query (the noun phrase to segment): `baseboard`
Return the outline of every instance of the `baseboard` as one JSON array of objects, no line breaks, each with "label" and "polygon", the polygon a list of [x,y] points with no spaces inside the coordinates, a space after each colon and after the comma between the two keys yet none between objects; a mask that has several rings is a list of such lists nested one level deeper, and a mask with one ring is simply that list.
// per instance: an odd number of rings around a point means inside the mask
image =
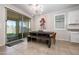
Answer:
[{"label": "baseboard", "polygon": [[70,40],[66,39],[58,38],[60,39],[55,39],[58,40],[69,41],[70,43]]}]

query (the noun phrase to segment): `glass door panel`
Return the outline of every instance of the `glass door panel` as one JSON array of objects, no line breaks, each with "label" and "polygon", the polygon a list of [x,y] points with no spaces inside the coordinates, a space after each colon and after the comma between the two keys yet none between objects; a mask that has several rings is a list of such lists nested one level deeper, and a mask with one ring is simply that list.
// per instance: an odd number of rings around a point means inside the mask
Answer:
[{"label": "glass door panel", "polygon": [[22,37],[19,32],[19,26],[20,28],[19,23],[19,22],[21,18],[21,15],[11,10],[7,9],[7,42],[11,42],[17,40],[19,40],[21,37],[22,39]]},{"label": "glass door panel", "polygon": [[23,38],[26,37],[27,37],[27,33],[29,32],[29,19],[26,17],[24,17],[23,20],[23,29],[22,27],[23,33]]},{"label": "glass door panel", "polygon": [[18,39],[21,39],[22,37],[22,21],[23,20],[19,19],[18,23],[19,27],[18,25],[18,32],[19,30],[18,35]]},{"label": "glass door panel", "polygon": [[16,21],[11,20],[7,20],[7,40],[8,38],[7,42],[9,42],[13,41],[17,39],[16,30]]}]

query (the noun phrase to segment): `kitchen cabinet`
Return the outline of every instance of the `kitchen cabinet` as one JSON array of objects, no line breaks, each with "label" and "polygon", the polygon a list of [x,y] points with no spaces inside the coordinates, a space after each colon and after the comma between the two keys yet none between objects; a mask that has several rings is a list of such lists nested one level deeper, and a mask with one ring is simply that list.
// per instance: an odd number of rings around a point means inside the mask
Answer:
[{"label": "kitchen cabinet", "polygon": [[71,42],[74,42],[79,43],[79,32],[71,32]]},{"label": "kitchen cabinet", "polygon": [[75,10],[77,11],[72,11],[68,13],[68,24],[79,24],[79,10]]}]

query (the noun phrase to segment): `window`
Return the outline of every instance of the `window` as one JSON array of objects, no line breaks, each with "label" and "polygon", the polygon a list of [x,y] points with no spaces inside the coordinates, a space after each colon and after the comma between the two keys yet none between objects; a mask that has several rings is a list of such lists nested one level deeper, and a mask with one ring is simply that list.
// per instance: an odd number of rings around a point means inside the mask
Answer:
[{"label": "window", "polygon": [[56,15],[55,18],[55,29],[64,29],[65,27],[65,15],[63,14],[61,15]]}]

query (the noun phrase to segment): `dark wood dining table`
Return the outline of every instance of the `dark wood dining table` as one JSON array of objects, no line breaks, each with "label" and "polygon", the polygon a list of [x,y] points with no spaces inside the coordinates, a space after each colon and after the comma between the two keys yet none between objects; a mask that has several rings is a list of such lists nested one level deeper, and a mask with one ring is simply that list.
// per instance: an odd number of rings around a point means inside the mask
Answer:
[{"label": "dark wood dining table", "polygon": [[40,39],[41,40],[46,40],[47,42],[48,47],[50,48],[51,46],[51,42],[53,39],[53,44],[55,45],[56,40],[55,36],[56,38],[56,33],[55,32],[51,32],[39,31],[33,31],[29,32],[27,39],[28,37],[28,42],[29,40],[33,40],[33,38],[34,38],[38,40]]}]

